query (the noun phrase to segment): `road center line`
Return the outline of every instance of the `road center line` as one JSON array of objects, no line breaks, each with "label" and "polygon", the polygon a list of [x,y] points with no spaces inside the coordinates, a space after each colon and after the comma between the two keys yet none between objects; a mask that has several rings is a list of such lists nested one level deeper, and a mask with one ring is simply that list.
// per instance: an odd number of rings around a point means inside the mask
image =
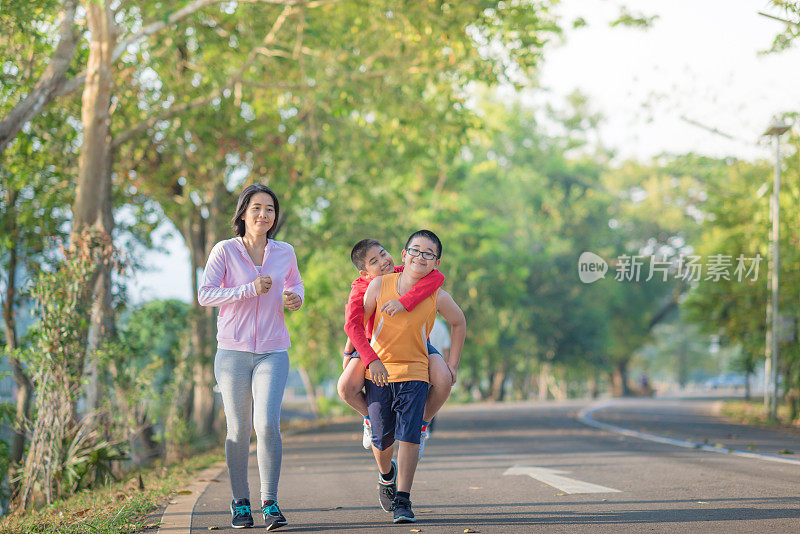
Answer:
[{"label": "road center line", "polygon": [[602,493],[621,492],[619,490],[574,479],[562,476],[571,472],[548,468],[540,467],[533,467],[516,465],[504,471],[503,476],[526,475],[569,494],[594,493]]}]

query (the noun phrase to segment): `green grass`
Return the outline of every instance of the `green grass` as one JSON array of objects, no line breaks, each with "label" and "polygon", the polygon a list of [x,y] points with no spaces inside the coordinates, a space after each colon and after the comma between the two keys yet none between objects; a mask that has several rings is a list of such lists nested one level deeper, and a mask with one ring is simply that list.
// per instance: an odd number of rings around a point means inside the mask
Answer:
[{"label": "green grass", "polygon": [[724,403],[721,412],[723,415],[741,423],[764,426],[775,427],[797,426],[797,424],[793,425],[789,418],[789,407],[784,404],[778,405],[777,416],[777,420],[769,418],[764,412],[764,405],[763,400],[732,400]]},{"label": "green grass", "polygon": [[[145,532],[154,532],[158,529],[160,516],[153,519],[150,514],[164,504],[193,481],[197,473],[215,463],[224,461],[224,447],[218,446],[205,452],[199,453],[180,462],[167,466],[159,466],[127,474],[122,481],[95,490],[82,492],[48,506],[35,509],[19,515],[10,515],[0,519],[0,534],[39,533],[101,534]],[[281,431],[286,434],[305,431],[330,423],[331,419],[289,421],[281,424]],[[144,490],[139,490],[139,476],[141,476]]]},{"label": "green grass", "polygon": [[[0,522],[0,534],[21,533],[131,533],[151,528],[158,529],[158,519],[148,519],[148,515],[192,481],[196,472],[224,459],[224,452],[220,447],[209,452],[203,453],[168,467],[160,466],[127,475],[123,481],[92,491],[82,492],[64,500],[23,514],[4,517]],[[144,490],[139,490],[139,474],[143,480]]]}]

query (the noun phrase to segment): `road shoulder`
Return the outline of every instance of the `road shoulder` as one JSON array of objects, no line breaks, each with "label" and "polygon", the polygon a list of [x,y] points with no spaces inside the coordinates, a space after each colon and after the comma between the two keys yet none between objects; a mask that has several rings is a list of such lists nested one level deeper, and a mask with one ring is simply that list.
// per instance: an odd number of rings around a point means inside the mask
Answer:
[{"label": "road shoulder", "polygon": [[751,459],[800,465],[800,458],[796,457],[800,450],[800,433],[783,429],[773,429],[733,422],[719,414],[718,401],[701,399],[618,399],[594,403],[578,413],[577,419],[588,426],[627,436],[654,442],[709,452],[729,454]]}]

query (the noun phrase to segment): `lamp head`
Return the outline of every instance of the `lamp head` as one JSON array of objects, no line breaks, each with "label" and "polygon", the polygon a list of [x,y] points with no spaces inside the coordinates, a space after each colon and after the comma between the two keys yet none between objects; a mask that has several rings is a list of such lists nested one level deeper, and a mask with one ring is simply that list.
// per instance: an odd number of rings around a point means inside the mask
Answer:
[{"label": "lamp head", "polygon": [[768,136],[780,136],[791,128],[791,125],[781,122],[775,122],[767,129],[763,135]]}]

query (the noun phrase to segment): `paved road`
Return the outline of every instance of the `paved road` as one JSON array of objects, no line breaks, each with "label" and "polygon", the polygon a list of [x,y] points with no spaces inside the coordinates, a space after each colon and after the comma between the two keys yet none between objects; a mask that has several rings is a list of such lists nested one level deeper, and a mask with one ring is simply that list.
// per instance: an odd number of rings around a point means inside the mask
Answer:
[{"label": "paved road", "polygon": [[[466,528],[480,533],[555,532],[649,532],[800,533],[800,465],[782,464],[686,449],[631,438],[584,426],[575,417],[588,402],[536,403],[451,407],[444,411],[418,471],[411,497],[419,520],[415,525],[392,525],[390,515],[377,508],[374,460],[360,446],[358,421],[334,424],[318,431],[287,436],[284,440],[284,463],[280,487],[280,502],[290,523],[282,532],[411,532],[414,528],[426,533],[464,533]],[[598,412],[594,415],[620,426],[647,424],[646,431],[658,432],[658,414],[669,414],[671,436],[697,439],[713,422],[721,425],[714,431],[731,432],[720,419],[708,415],[707,400],[690,401],[646,401]],[[207,532],[210,526],[229,532],[229,485],[223,471],[198,499],[192,519],[192,532]],[[789,433],[766,440],[770,447],[792,448],[800,454],[800,433]],[[580,482],[606,487],[603,493],[569,493],[573,490],[588,490]],[[251,458],[251,488],[257,488],[256,458]],[[685,436],[677,436],[680,428],[695,429]],[[741,436],[747,427],[734,426]],[[544,484],[542,477],[559,487]],[[745,441],[756,441],[749,433]]]}]

